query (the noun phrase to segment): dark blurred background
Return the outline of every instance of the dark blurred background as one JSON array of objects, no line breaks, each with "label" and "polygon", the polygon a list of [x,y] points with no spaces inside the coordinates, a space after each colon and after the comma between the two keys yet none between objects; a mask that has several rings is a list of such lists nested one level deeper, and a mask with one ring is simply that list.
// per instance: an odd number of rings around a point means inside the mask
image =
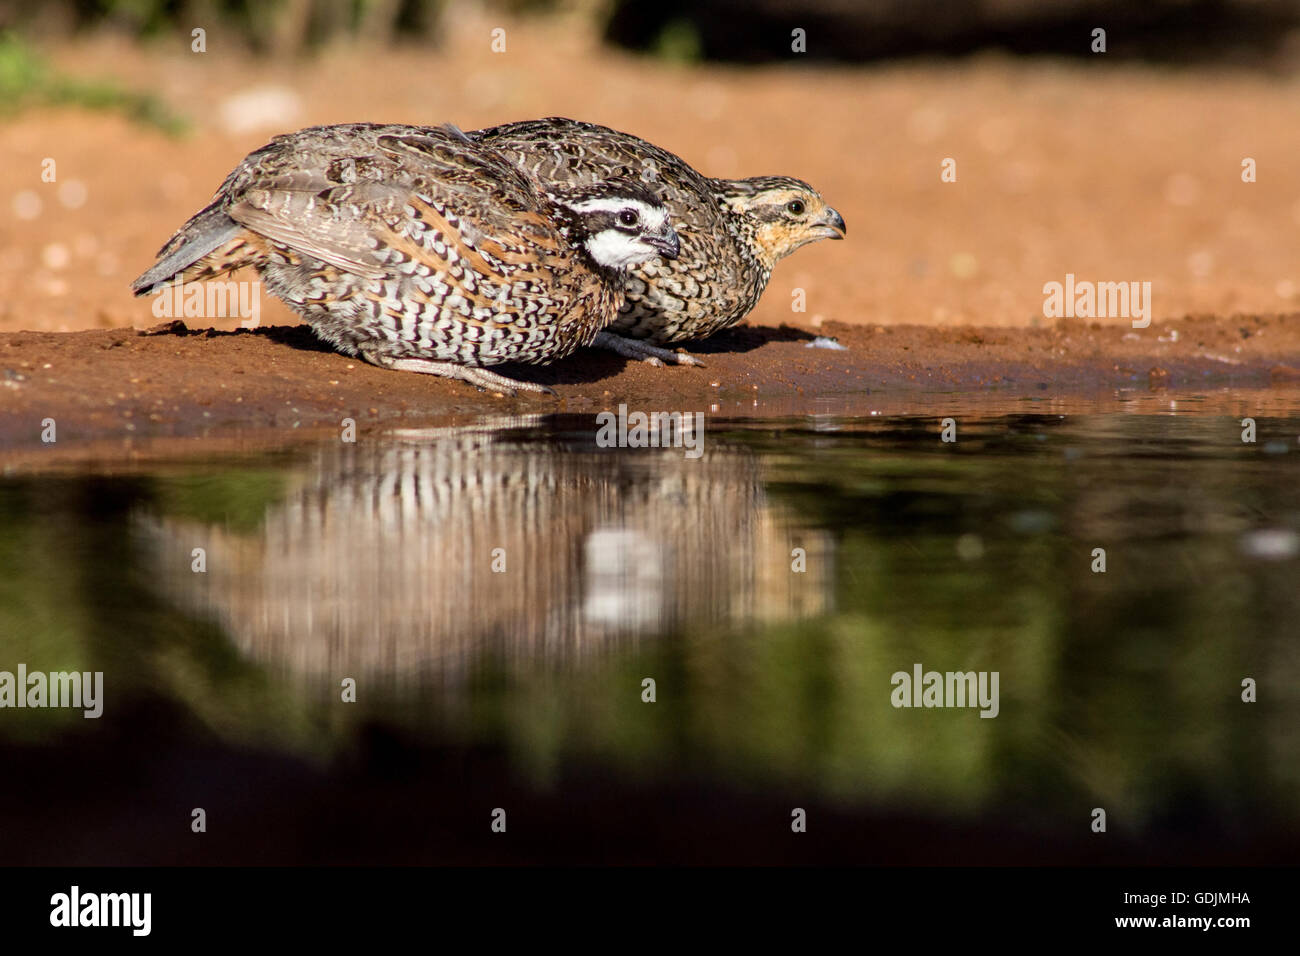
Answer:
[{"label": "dark blurred background", "polygon": [[[515,15],[578,15],[598,25],[610,44],[672,58],[756,62],[788,59],[794,29],[816,39],[806,45],[808,59],[855,62],[913,56],[964,55],[991,48],[1021,54],[1088,57],[1093,28],[1105,28],[1108,53],[1117,58],[1173,62],[1193,60],[1251,63],[1290,56],[1300,17],[1300,4],[1292,0],[998,0],[663,0],[653,3],[628,0],[493,0],[473,7]],[[313,47],[347,36],[369,41],[430,42],[439,39],[443,19],[457,16],[464,5],[443,0],[59,0],[37,4],[8,0],[0,4],[0,27],[45,36],[105,28],[146,35],[189,30],[194,23],[219,23],[224,32],[238,34],[253,49],[279,52]]]}]

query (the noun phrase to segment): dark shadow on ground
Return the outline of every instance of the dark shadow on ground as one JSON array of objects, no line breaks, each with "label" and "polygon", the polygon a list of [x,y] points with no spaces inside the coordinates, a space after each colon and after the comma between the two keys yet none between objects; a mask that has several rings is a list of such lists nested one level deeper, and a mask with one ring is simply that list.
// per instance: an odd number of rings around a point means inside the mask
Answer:
[{"label": "dark shadow on ground", "polygon": [[[539,384],[589,384],[611,378],[627,367],[639,363],[603,349],[585,348],[567,358],[546,366],[517,363],[505,363],[491,369],[512,379]],[[302,351],[337,354],[344,358],[361,359],[344,355],[320,338],[306,325],[284,326],[266,326],[248,330],[190,329],[179,319],[148,330],[141,334],[152,336],[171,335],[182,337],[227,338],[251,335]],[[773,342],[811,342],[816,336],[807,331],[785,325],[777,327],[742,325],[720,332],[706,339],[676,344],[673,348],[683,348],[689,353],[702,356],[729,353],[747,353]],[[671,374],[672,368],[666,368],[664,374]]]},{"label": "dark shadow on ground", "polygon": [[749,325],[740,325],[722,331],[706,339],[684,343],[688,351],[695,354],[740,353],[749,352],[771,342],[812,342],[817,336],[805,330],[786,325],[777,327]]}]

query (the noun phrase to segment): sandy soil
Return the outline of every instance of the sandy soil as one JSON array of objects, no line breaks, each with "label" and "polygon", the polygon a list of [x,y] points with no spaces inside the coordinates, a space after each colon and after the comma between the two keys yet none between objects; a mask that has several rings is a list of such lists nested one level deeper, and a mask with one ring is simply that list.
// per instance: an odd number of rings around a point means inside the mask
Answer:
[{"label": "sandy soil", "polygon": [[[276,132],[315,123],[360,119],[476,126],[528,116],[566,114],[625,128],[663,144],[711,175],[795,174],[816,184],[849,222],[849,241],[814,244],[780,265],[747,330],[711,343],[709,370],[632,368],[610,355],[588,355],[530,375],[559,385],[561,406],[595,408],[613,397],[689,406],[728,389],[770,393],[1042,383],[1050,390],[1145,382],[1152,367],[1168,370],[1170,386],[1207,378],[1267,384],[1275,367],[1300,366],[1300,321],[1275,317],[1298,308],[1294,240],[1300,219],[1300,80],[1244,72],[1182,73],[1095,61],[1071,64],[986,57],[945,64],[857,68],[671,66],[605,49],[582,23],[505,22],[508,53],[491,53],[488,21],[458,16],[440,50],[340,51],[292,64],[251,60],[213,36],[204,55],[178,43],[140,50],[101,37],[49,52],[63,70],[155,91],[195,123],[192,135],[179,141],[111,115],[75,111],[29,112],[0,127],[6,175],[0,200],[0,352],[3,434],[11,440],[30,427],[29,416],[78,410],[66,434],[154,424],[193,433],[213,420],[271,424],[348,412],[379,415],[437,406],[445,413],[499,407],[500,401],[455,384],[388,374],[315,348],[310,337],[274,328],[228,336],[135,336],[159,321],[126,287],[175,228],[204,203],[233,164]],[[1043,315],[1043,286],[1068,274],[1097,281],[1150,281],[1157,324],[1138,333],[1123,316],[1057,327]],[[840,335],[850,352],[806,350],[808,331]],[[262,325],[291,326],[296,317],[268,296],[262,302]],[[189,324],[233,331],[239,318],[208,318]],[[939,180],[944,158],[957,160],[957,183]],[[1258,183],[1241,181],[1244,157],[1258,162]],[[790,311],[795,287],[807,292],[807,312]],[[41,182],[42,160],[57,163],[57,182]],[[231,101],[246,94],[255,105],[238,119]],[[520,399],[532,410],[552,409],[554,399]],[[107,330],[60,338],[36,333]]]}]

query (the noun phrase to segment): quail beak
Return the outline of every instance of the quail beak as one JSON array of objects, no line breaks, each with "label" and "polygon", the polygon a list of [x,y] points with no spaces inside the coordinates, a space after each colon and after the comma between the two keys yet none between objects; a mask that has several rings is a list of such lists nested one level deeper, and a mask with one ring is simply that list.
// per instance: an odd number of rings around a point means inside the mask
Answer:
[{"label": "quail beak", "polygon": [[842,216],[834,209],[827,206],[820,217],[814,224],[823,238],[844,239],[846,235],[846,225]]},{"label": "quail beak", "polygon": [[680,251],[680,244],[678,236],[674,229],[668,228],[663,235],[646,235],[643,240],[646,244],[658,251],[661,256],[668,259],[676,259]]}]

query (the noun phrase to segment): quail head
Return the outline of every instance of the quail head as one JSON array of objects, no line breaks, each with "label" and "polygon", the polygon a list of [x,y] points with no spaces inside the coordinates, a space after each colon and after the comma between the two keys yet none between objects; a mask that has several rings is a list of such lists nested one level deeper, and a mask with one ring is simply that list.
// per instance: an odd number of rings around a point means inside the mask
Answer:
[{"label": "quail head", "polygon": [[192,217],[160,251],[157,263],[132,284],[137,295],[148,294],[169,281],[198,281],[248,266],[256,268],[271,291],[305,319],[324,341],[382,367],[458,378],[487,389],[550,391],[544,386],[511,380],[486,368],[504,362],[547,363],[587,344],[619,314],[626,271],[657,257],[674,257],[680,248],[665,205],[642,181],[614,175],[586,181],[542,183],[498,152],[450,126],[431,128],[369,124],[313,127],[280,137],[246,157],[229,175],[208,206]]},{"label": "quail head", "polygon": [[629,269],[625,300],[617,320],[597,337],[596,344],[630,357],[701,365],[694,357],[655,346],[705,337],[739,322],[756,305],[777,262],[805,244],[824,238],[845,238],[844,218],[806,181],[780,176],[733,180],[705,178],[677,156],[642,139],[601,126],[559,117],[507,124],[470,133],[471,137],[504,153],[543,182],[569,185],[596,182],[615,173],[635,178],[655,189],[664,200],[681,241],[680,255],[672,262],[651,260]]}]

